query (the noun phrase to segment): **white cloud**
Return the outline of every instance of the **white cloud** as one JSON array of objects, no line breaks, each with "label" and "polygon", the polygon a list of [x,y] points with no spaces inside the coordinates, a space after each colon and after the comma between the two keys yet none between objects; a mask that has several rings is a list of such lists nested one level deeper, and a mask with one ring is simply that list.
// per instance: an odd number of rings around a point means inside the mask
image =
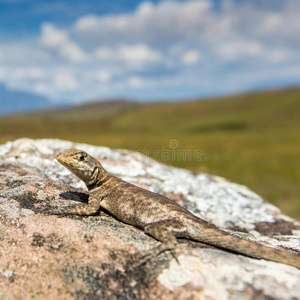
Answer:
[{"label": "white cloud", "polygon": [[78,86],[78,82],[73,74],[68,71],[60,71],[55,74],[53,82],[54,82],[54,88],[60,91],[76,90]]},{"label": "white cloud", "polygon": [[111,74],[109,72],[105,71],[98,71],[97,73],[96,71],[95,78],[101,82],[109,82],[111,78]]},{"label": "white cloud", "polygon": [[40,35],[29,39],[0,45],[0,80],[11,87],[34,91],[53,98],[87,99],[119,95],[136,95],[140,98],[163,95],[163,98],[196,95],[234,91],[238,88],[242,90],[249,87],[267,85],[273,82],[300,82],[300,74],[294,70],[300,69],[300,0],[248,1],[235,1],[225,0],[220,2],[220,7],[216,10],[213,0],[191,0],[189,1],[162,1],[155,5],[149,1],[143,2],[132,12],[99,16],[95,15],[83,15],[73,23],[63,28],[51,23],[41,24]]},{"label": "white cloud", "polygon": [[240,39],[242,40],[234,40],[232,41],[230,40],[219,45],[220,47],[217,48],[218,56],[226,60],[234,60],[242,58],[256,57],[260,57],[265,55],[265,53],[262,45],[259,43],[255,41],[244,40]]},{"label": "white cloud", "polygon": [[56,48],[68,41],[68,38],[67,33],[54,27],[54,26],[48,23],[42,25],[41,32],[41,38],[40,38],[42,45],[43,45],[50,48]]},{"label": "white cloud", "polygon": [[134,88],[139,88],[143,87],[144,83],[145,85],[145,80],[140,77],[136,76],[133,76],[128,78],[128,82],[129,86],[130,86]]},{"label": "white cloud", "polygon": [[4,69],[2,68],[0,68],[0,81],[4,81],[6,73]]},{"label": "white cloud", "polygon": [[138,6],[136,14],[138,14],[138,15],[146,17],[151,14],[155,11],[155,7],[154,4],[148,1],[144,1],[146,2],[143,2]]},{"label": "white cloud", "polygon": [[118,52],[119,58],[127,62],[135,64],[142,64],[147,63],[156,62],[160,60],[160,54],[145,44],[137,44],[135,45],[122,45],[118,50]]},{"label": "white cloud", "polygon": [[87,60],[86,56],[80,47],[71,41],[66,31],[60,30],[51,24],[47,23],[42,25],[41,32],[40,42],[44,47],[54,51],[64,58],[70,61],[75,62],[83,62]]},{"label": "white cloud", "polygon": [[195,0],[184,2],[175,2],[165,1],[155,5],[150,2],[142,2],[134,12],[120,15],[111,15],[102,17],[98,17],[93,15],[82,16],[74,25],[74,35],[80,40],[91,46],[96,43],[110,45],[134,43],[157,43],[162,44],[188,37],[191,34],[192,39],[194,34],[199,35],[197,32],[207,20],[206,14],[209,14],[209,10],[211,6],[211,2],[207,0],[200,1]]},{"label": "white cloud", "polygon": [[94,52],[95,58],[98,58],[102,60],[110,60],[114,58],[115,56],[115,54],[114,49],[111,49],[107,47],[97,47]]},{"label": "white cloud", "polygon": [[200,59],[200,55],[198,51],[194,50],[190,50],[186,52],[182,55],[181,60],[182,58],[182,63],[186,65],[196,64],[195,63]]},{"label": "white cloud", "polygon": [[17,68],[14,70],[14,74],[13,77],[17,80],[29,80],[27,79],[37,80],[45,78],[45,71],[40,68],[34,67],[29,67],[27,68]]},{"label": "white cloud", "polygon": [[32,92],[43,95],[48,95],[49,97],[49,85],[48,85],[44,83],[36,83],[32,88]]},{"label": "white cloud", "polygon": [[141,65],[158,62],[162,58],[159,52],[155,50],[150,48],[147,44],[140,44],[126,45],[122,44],[117,47],[100,47],[96,49],[95,53],[95,57],[102,60],[111,61],[116,61],[114,62],[120,61],[126,63],[130,65]]}]

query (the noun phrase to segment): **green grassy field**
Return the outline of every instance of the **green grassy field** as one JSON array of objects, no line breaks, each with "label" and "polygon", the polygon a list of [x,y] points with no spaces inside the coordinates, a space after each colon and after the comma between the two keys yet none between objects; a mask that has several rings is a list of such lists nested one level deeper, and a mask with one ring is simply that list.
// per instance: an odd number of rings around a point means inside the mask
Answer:
[{"label": "green grassy field", "polygon": [[171,165],[190,169],[197,172],[205,172],[221,176],[249,187],[267,200],[278,206],[288,215],[300,220],[300,158],[300,88],[288,90],[254,93],[210,100],[147,104],[120,102],[113,104],[92,104],[77,108],[61,111],[44,112],[24,115],[9,116],[0,118],[0,143],[21,137],[44,138],[57,138],[117,148],[123,148],[141,151],[158,160]]}]

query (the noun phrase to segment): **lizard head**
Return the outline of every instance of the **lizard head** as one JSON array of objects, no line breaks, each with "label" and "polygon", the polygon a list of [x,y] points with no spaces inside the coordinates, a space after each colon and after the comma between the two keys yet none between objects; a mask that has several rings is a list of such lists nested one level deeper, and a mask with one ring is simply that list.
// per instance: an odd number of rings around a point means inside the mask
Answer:
[{"label": "lizard head", "polygon": [[103,177],[107,173],[103,168],[99,161],[84,151],[71,148],[73,149],[68,149],[63,152],[59,153],[56,157],[57,161],[67,168],[74,174],[86,183],[87,186],[91,185],[98,179],[100,179],[103,173]]}]

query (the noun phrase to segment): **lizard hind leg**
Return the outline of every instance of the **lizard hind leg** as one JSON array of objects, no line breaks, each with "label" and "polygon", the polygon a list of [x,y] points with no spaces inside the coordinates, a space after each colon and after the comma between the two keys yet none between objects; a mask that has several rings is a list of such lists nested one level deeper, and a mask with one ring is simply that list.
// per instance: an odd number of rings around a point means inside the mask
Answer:
[{"label": "lizard hind leg", "polygon": [[157,246],[144,254],[142,260],[139,265],[146,263],[147,261],[165,251],[170,251],[174,250],[177,244],[176,236],[181,237],[185,236],[186,232],[186,228],[182,223],[175,220],[165,220],[149,224],[144,227],[145,232],[156,239],[162,243]]}]

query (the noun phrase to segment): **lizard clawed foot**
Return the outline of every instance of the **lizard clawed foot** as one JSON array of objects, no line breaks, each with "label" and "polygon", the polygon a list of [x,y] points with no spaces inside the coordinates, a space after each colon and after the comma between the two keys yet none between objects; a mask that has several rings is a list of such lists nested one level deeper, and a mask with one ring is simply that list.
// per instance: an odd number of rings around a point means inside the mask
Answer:
[{"label": "lizard clawed foot", "polygon": [[174,257],[178,264],[179,264],[179,262],[175,254],[173,247],[166,247],[166,245],[162,244],[147,252],[143,255],[141,259],[137,265],[137,267],[139,267],[143,265],[153,258],[157,256],[161,253],[166,251],[170,251],[173,257]]},{"label": "lizard clawed foot", "polygon": [[157,255],[152,255],[154,254],[150,252],[146,252],[148,253],[144,254],[136,266],[137,267],[139,267],[143,265],[148,262],[148,261],[156,256]]},{"label": "lizard clawed foot", "polygon": [[176,261],[179,266],[180,264],[180,263],[178,259],[174,250],[170,250],[170,252],[173,257]]}]

